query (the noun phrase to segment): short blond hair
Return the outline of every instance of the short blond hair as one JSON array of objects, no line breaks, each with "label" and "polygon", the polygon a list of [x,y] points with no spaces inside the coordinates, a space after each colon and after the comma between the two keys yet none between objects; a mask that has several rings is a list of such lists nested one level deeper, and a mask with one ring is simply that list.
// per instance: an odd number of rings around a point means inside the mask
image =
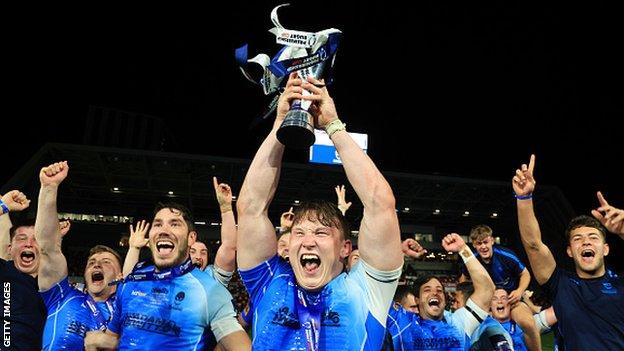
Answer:
[{"label": "short blond hair", "polygon": [[489,226],[485,225],[478,225],[474,227],[473,227],[470,232],[470,238],[471,242],[481,241],[487,237],[489,236],[493,236],[493,231]]}]

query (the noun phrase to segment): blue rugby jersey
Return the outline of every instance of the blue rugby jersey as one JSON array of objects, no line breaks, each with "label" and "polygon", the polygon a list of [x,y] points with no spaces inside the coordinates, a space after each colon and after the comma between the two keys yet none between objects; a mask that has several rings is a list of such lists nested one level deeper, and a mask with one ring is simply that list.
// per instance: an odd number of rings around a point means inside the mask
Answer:
[{"label": "blue rugby jersey", "polygon": [[[473,250],[475,256],[487,271],[495,285],[501,287],[509,292],[518,288],[520,275],[525,268],[525,266],[520,260],[514,252],[499,245],[494,245],[492,257],[490,263],[485,263],[477,251]],[[461,271],[466,277],[471,278],[464,263],[461,267]]]},{"label": "blue rugby jersey", "polygon": [[[194,268],[191,272],[166,280],[146,280],[125,282],[118,287],[116,314],[108,326],[111,331],[120,335],[118,350],[138,349],[161,350],[204,350],[209,330],[213,332],[217,342],[223,337],[233,332],[242,330],[236,319],[230,293],[209,273]],[[146,268],[153,270],[153,266]]]},{"label": "blue rugby jersey", "polygon": [[[380,350],[384,337],[387,312],[401,273],[401,268],[390,272],[377,271],[361,259],[349,274],[342,273],[329,282],[320,292],[322,313],[320,317],[319,350],[361,350],[376,351]],[[307,350],[305,328],[302,327],[298,316],[296,279],[289,263],[276,256],[249,270],[240,271],[241,277],[250,295],[253,316],[253,350]]]},{"label": "blue rugby jersey", "polygon": [[517,325],[515,321],[509,320],[505,322],[500,323],[503,327],[510,335],[512,339],[514,348],[515,351],[527,351],[526,345],[525,345],[523,337],[524,333],[521,327]]},{"label": "blue rugby jersey", "polygon": [[[479,327],[480,321],[464,307],[459,309],[453,313],[444,312],[444,317],[440,320],[427,320],[414,313],[405,310],[402,306],[396,304],[390,308],[387,325],[387,329],[392,339],[392,343],[395,351],[409,351],[413,350],[426,351],[440,350],[445,351],[460,351],[467,350],[470,345],[470,335]],[[469,299],[467,304],[482,321],[488,314]]]},{"label": "blue rugby jersey", "polygon": [[[94,316],[87,303],[89,296],[87,294],[75,289],[69,285],[68,277],[65,278],[53,285],[50,289],[40,292],[48,311],[48,315],[44,329],[43,338],[43,350],[82,350],[84,347],[84,338],[87,331],[98,330],[98,321]],[[103,321],[108,322],[114,309],[115,294],[107,302],[96,302],[95,306],[99,312]]]}]

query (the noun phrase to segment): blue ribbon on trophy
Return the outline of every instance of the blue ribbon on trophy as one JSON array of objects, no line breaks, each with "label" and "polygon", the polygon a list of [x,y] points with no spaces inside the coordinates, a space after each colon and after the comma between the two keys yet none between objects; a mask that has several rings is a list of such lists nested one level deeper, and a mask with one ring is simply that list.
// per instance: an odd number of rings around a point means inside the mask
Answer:
[{"label": "blue ribbon on trophy", "polygon": [[[301,79],[305,79],[310,75],[318,79],[324,78],[328,86],[332,81],[332,70],[341,35],[341,30],[332,28],[313,33],[287,29],[282,26],[278,19],[277,10],[289,4],[283,4],[274,8],[271,13],[271,19],[275,27],[269,30],[276,38],[276,43],[283,46],[274,57],[270,58],[267,54],[259,54],[248,60],[248,45],[246,44],[235,50],[236,59],[244,76],[251,82],[261,85],[265,95],[275,94],[266,112],[254,121],[254,125],[265,119],[275,111],[279,97],[287,80],[289,74],[296,71]],[[305,148],[313,144],[315,139],[312,117],[307,110],[311,106],[311,101],[303,100],[294,100],[291,107],[277,133],[278,140],[288,147]],[[255,63],[262,68],[263,73],[261,79],[254,79],[247,69],[247,63]],[[304,90],[304,95],[312,94]]]}]

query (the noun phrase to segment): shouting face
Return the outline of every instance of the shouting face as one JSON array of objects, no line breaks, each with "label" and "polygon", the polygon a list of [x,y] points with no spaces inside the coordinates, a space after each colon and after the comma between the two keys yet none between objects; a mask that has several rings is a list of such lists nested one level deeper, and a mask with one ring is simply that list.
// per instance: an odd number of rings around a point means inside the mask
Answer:
[{"label": "shouting face", "polygon": [[442,318],[446,302],[445,297],[444,288],[437,278],[432,278],[421,286],[419,290],[419,308],[420,314],[423,319],[438,320]]},{"label": "shouting face", "polygon": [[305,216],[298,222],[293,224],[289,245],[289,259],[298,283],[302,287],[307,290],[314,291],[321,289],[335,277],[341,273],[343,268],[343,260],[348,254],[348,248],[343,236],[338,228],[324,225],[312,216]]},{"label": "shouting face", "polygon": [[195,231],[190,231],[188,226],[180,211],[172,208],[163,208],[157,212],[153,221],[149,234],[149,244],[155,265],[159,269],[169,268],[183,263],[189,256],[189,246],[194,244],[196,235]]},{"label": "shouting face", "polygon": [[190,247],[190,256],[192,261],[195,266],[204,271],[208,263],[208,250],[206,246],[203,242],[197,241]]},{"label": "shouting face", "polygon": [[88,259],[85,270],[84,277],[88,293],[97,301],[103,301],[107,299],[115,292],[116,286],[108,286],[113,281],[122,278],[120,263],[116,257],[112,253],[103,251],[91,255]]},{"label": "shouting face", "polygon": [[605,241],[602,235],[598,229],[590,227],[580,227],[570,231],[569,245],[567,249],[567,254],[572,257],[575,263],[577,274],[582,278],[588,278],[599,277],[605,274],[604,258],[609,252],[609,246]]},{"label": "shouting face", "polygon": [[497,289],[494,293],[492,298],[490,307],[492,316],[501,323],[509,320],[511,311],[510,310],[510,306],[508,302],[508,296],[507,292],[503,289]]},{"label": "shouting face", "polygon": [[9,252],[17,269],[26,274],[33,276],[37,275],[39,264],[39,250],[35,235],[34,226],[21,226],[16,229],[10,245]]}]

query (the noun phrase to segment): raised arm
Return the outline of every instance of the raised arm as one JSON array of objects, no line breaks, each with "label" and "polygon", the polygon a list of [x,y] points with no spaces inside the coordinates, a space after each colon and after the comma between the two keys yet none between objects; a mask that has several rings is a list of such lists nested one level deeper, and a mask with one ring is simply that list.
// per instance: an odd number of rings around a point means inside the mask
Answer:
[{"label": "raised arm", "polygon": [[122,272],[124,278],[128,276],[132,271],[136,264],[138,263],[140,255],[140,250],[147,245],[149,239],[145,237],[151,224],[142,219],[141,221],[137,222],[134,229],[132,225],[129,226],[130,234],[129,240],[128,251],[124,260]]},{"label": "raised arm", "polygon": [[396,269],[402,266],[403,258],[401,247],[399,223],[396,213],[395,200],[391,187],[372,161],[361,149],[346,131],[343,124],[338,118],[334,103],[323,83],[313,78],[309,78],[310,82],[304,82],[302,87],[314,94],[303,98],[314,102],[310,111],[315,117],[316,127],[325,129],[337,150],[349,181],[364,206],[364,211],[358,235],[358,247],[362,259],[378,270],[387,271]]},{"label": "raised arm", "polygon": [[408,238],[401,243],[402,251],[404,255],[415,259],[419,259],[423,257],[428,251],[420,245],[416,239]]},{"label": "raised arm", "polygon": [[252,268],[275,255],[277,243],[274,228],[268,216],[268,208],[278,184],[284,147],[277,139],[276,132],[289,109],[291,100],[302,98],[301,80],[294,73],[290,75],[285,92],[281,95],[278,105],[276,119],[271,131],[258,150],[249,168],[242,186],[237,204],[238,219],[239,221],[237,246],[238,252],[237,258],[239,269],[247,269]]},{"label": "raised arm", "polygon": [[597,194],[598,200],[600,204],[600,207],[596,209],[591,211],[593,216],[601,222],[603,226],[605,226],[608,231],[619,236],[620,238],[624,240],[624,210],[615,207],[609,204],[600,191],[598,191]]},{"label": "raised arm", "polygon": [[452,233],[445,236],[442,241],[442,246],[446,251],[458,253],[464,262],[473,283],[474,289],[474,293],[471,295],[470,299],[485,311],[488,311],[490,307],[492,297],[495,290],[495,286],[487,271],[475,257],[471,250],[461,237],[461,236],[455,233]]},{"label": "raised arm", "polygon": [[67,177],[69,168],[67,161],[55,163],[41,169],[39,176],[41,185],[39,196],[35,227],[35,235],[41,252],[38,274],[38,282],[40,290],[48,290],[51,286],[67,276],[68,272],[66,259],[61,250],[61,234],[57,211],[57,200],[58,188],[62,181]]},{"label": "raised arm", "polygon": [[227,272],[233,272],[236,267],[237,228],[232,206],[232,191],[229,185],[224,183],[218,183],[217,178],[213,176],[213,184],[215,191],[221,214],[221,243],[215,256],[215,266]]},{"label": "raised arm", "polygon": [[536,280],[540,285],[545,283],[553,273],[556,266],[555,259],[548,247],[542,242],[539,224],[535,215],[534,210],[532,196],[536,183],[534,176],[535,155],[531,155],[529,165],[522,164],[520,169],[517,169],[512,181],[512,185],[517,199],[517,208],[519,229],[522,243],[526,252],[534,275]]},{"label": "raised arm", "polygon": [[13,190],[8,192],[0,198],[0,259],[9,260],[10,231],[12,224],[9,216],[9,212],[15,212],[22,211],[28,207],[30,203],[25,194],[17,190]]}]

